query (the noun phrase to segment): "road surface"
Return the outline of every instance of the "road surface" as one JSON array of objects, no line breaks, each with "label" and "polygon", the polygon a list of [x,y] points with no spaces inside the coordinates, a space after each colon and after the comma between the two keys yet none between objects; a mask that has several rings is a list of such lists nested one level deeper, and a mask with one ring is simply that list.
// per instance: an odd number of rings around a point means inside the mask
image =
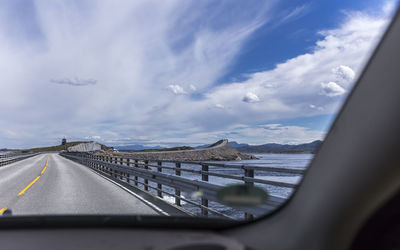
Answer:
[{"label": "road surface", "polygon": [[84,166],[64,158],[56,154],[41,154],[6,166],[0,167],[0,215],[7,209],[11,209],[13,215],[41,215],[64,214],[128,214],[157,215],[158,213],[150,207],[134,196],[118,186]]}]

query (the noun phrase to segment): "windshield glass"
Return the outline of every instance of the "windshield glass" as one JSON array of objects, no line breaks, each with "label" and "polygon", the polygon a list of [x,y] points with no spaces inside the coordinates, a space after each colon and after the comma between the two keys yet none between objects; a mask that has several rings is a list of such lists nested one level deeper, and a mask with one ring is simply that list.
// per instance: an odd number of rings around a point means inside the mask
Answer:
[{"label": "windshield glass", "polygon": [[0,112],[0,214],[12,216],[27,215],[118,215],[198,216],[233,220],[253,219],[274,211],[287,200],[299,184],[307,166],[321,143],[338,111],[386,28],[397,6],[397,1],[370,0],[318,2],[298,1],[17,1],[0,1],[0,67],[1,77]]}]

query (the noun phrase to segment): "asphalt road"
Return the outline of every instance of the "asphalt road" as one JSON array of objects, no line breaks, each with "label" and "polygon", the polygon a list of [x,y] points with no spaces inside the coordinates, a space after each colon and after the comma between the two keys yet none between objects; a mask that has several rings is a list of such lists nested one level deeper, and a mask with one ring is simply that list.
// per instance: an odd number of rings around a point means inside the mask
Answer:
[{"label": "asphalt road", "polygon": [[0,167],[0,215],[6,209],[11,209],[13,215],[24,215],[83,214],[127,214],[156,215],[158,213],[133,195],[84,166],[64,158],[56,154],[42,154],[6,166]]}]

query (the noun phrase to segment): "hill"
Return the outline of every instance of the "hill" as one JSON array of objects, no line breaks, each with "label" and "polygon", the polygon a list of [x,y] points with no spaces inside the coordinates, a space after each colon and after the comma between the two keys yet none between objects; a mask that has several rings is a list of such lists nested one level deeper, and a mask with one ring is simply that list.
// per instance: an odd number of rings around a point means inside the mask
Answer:
[{"label": "hill", "polygon": [[22,150],[22,152],[42,152],[59,151],[64,150],[66,146],[66,148],[77,145],[83,143],[87,143],[84,141],[78,141],[74,142],[67,142],[66,145],[61,145],[45,147],[32,148],[30,149]]},{"label": "hill", "polygon": [[272,143],[260,145],[258,145],[238,144],[237,142],[229,142],[229,145],[234,148],[241,152],[252,153],[315,153],[315,152],[321,144],[323,142],[319,140],[317,140],[310,143],[298,144],[299,145],[282,144]]}]

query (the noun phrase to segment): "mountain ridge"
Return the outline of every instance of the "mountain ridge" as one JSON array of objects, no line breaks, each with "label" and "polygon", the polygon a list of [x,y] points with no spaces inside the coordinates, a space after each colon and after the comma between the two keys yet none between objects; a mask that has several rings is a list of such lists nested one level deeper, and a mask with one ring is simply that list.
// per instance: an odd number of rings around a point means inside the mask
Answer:
[{"label": "mountain ridge", "polygon": [[232,147],[236,149],[241,152],[252,153],[315,153],[318,148],[322,142],[321,140],[316,140],[309,143],[297,144],[294,145],[290,144],[266,143],[268,144],[257,145],[241,144],[234,141],[227,143]]}]

